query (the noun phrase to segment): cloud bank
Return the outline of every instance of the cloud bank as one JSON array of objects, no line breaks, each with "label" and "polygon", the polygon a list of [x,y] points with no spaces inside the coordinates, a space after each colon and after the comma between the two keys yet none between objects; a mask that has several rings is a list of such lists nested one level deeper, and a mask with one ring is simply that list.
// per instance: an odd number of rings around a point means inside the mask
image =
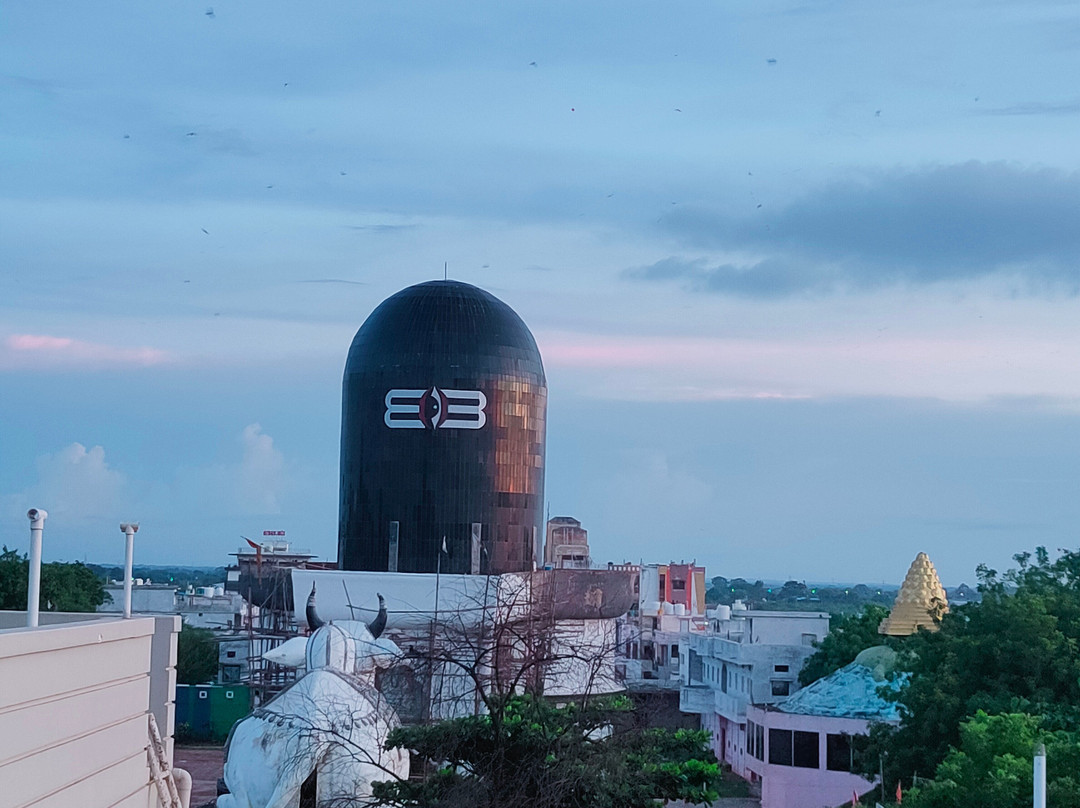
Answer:
[{"label": "cloud bank", "polygon": [[911,170],[879,171],[820,187],[773,213],[760,206],[751,217],[736,217],[693,206],[671,213],[661,223],[665,231],[688,248],[740,257],[721,261],[709,257],[677,255],[624,272],[627,278],[651,281],[677,281],[694,290],[746,297],[772,298],[1001,277],[1015,280],[1014,292],[1078,295],[1080,286],[1080,173],[1049,169],[1027,169],[1004,163],[971,162]]}]

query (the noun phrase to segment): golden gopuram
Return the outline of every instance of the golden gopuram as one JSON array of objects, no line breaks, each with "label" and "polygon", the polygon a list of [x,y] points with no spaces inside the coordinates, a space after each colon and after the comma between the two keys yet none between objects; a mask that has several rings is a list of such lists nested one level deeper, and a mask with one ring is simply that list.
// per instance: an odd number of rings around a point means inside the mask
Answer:
[{"label": "golden gopuram", "polygon": [[926,553],[920,552],[912,563],[902,584],[889,616],[882,621],[878,630],[880,634],[895,636],[908,636],[923,628],[936,632],[941,617],[948,612],[947,596],[934,567]]}]

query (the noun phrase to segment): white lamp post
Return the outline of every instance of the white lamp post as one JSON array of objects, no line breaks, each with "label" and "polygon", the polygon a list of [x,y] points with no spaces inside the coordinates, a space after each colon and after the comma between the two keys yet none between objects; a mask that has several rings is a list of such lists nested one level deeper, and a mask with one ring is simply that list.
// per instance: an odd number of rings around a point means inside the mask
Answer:
[{"label": "white lamp post", "polygon": [[125,560],[124,597],[124,618],[131,618],[133,561],[133,550],[134,534],[139,530],[139,522],[123,523],[119,527],[126,537]]},{"label": "white lamp post", "polygon": [[40,581],[42,547],[42,537],[44,522],[47,516],[47,511],[40,509],[30,509],[27,514],[31,524],[31,538],[29,562],[29,573],[27,603],[27,627],[37,627],[39,620]]}]

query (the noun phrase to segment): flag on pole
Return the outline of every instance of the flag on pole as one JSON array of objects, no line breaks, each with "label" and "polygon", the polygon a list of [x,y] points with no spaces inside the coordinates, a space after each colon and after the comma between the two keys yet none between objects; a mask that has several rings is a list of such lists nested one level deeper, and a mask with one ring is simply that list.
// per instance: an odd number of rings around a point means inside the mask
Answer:
[{"label": "flag on pole", "polygon": [[441,550],[444,553],[448,553],[445,534],[442,539],[442,543]]},{"label": "flag on pole", "polygon": [[902,803],[902,794],[901,783],[898,781],[896,789],[895,800],[898,805]]},{"label": "flag on pole", "polygon": [[851,805],[854,807],[860,805],[859,798],[856,791],[853,789],[853,794],[852,801]]},{"label": "flag on pole", "polygon": [[245,540],[256,552],[257,579],[261,581],[261,575],[262,553],[263,548],[262,545],[256,543],[244,536],[242,536]]}]

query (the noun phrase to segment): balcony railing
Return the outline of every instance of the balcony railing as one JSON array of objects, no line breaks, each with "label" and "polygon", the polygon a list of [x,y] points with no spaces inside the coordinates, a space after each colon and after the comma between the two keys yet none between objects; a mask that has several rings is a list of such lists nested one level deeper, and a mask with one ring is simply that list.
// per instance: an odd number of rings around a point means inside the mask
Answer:
[{"label": "balcony railing", "polygon": [[685,686],[680,689],[680,700],[679,709],[683,712],[699,714],[708,714],[713,712],[714,706],[714,696],[711,688],[700,686]]}]

